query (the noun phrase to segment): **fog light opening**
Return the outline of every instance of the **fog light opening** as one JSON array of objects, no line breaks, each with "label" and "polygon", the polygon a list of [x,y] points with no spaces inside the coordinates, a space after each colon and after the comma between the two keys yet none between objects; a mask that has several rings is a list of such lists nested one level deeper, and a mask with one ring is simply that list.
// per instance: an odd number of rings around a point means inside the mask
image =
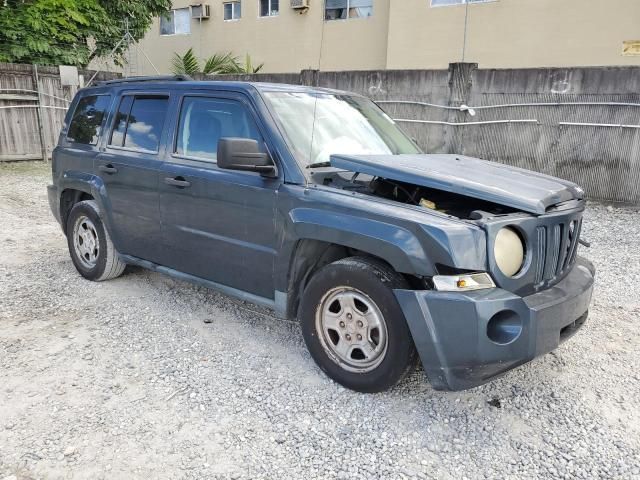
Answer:
[{"label": "fog light opening", "polygon": [[523,327],[521,318],[516,312],[509,310],[502,310],[492,316],[487,325],[487,335],[489,339],[495,343],[502,345],[508,344],[514,341],[520,336]]}]

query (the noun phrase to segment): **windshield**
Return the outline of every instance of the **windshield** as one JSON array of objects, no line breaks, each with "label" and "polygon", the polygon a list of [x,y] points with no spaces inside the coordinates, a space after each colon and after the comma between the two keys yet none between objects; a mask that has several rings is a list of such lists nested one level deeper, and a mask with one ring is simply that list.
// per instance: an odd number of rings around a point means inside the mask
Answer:
[{"label": "windshield", "polygon": [[265,96],[286,138],[288,144],[300,164],[304,166],[328,163],[332,154],[406,154],[421,153],[419,149],[375,103],[363,97],[320,93],[294,92],[265,92]]}]

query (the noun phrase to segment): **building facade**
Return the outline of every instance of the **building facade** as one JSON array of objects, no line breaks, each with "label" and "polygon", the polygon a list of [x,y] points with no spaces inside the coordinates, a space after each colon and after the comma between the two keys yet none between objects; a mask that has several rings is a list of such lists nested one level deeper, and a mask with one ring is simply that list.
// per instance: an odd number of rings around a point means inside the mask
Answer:
[{"label": "building facade", "polygon": [[[240,58],[249,53],[254,63],[264,63],[263,72],[298,72],[304,69],[319,69],[324,71],[398,69],[441,69],[453,62],[476,62],[482,68],[507,68],[640,65],[640,0],[235,0],[212,0],[194,6],[194,0],[175,0],[170,15],[156,21],[139,46],[161,73],[169,73],[173,52],[183,54],[190,46],[199,58],[206,58],[216,53],[232,52]],[[137,74],[155,73],[148,61],[139,63]]]}]

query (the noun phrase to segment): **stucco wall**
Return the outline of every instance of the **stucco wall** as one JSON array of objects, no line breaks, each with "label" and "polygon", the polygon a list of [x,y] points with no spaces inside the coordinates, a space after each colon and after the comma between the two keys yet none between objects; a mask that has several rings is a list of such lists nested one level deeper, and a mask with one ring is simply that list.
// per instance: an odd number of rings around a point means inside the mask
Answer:
[{"label": "stucco wall", "polygon": [[[192,19],[190,35],[161,36],[157,19],[141,45],[161,73],[168,73],[173,52],[184,52],[191,46],[200,57],[207,57],[215,53],[230,51],[241,56],[248,52],[257,63],[264,62],[264,72],[297,72],[306,68],[318,68],[325,71],[379,69],[423,69],[446,68],[449,63],[462,61],[478,63],[482,68],[525,68],[534,67],[640,65],[640,56],[622,56],[624,40],[640,40],[640,0],[503,0],[465,5],[430,7],[430,0],[375,0],[373,17],[324,22],[324,0],[311,0],[311,8],[303,15],[290,8],[288,0],[281,0],[279,16],[262,18],[258,16],[258,0],[242,0],[242,19],[224,22],[222,0],[209,0],[211,18],[200,22]],[[147,61],[141,60],[139,74],[155,73]],[[194,1],[174,0],[174,8],[188,7]]]},{"label": "stucco wall", "polygon": [[[640,39],[640,0],[497,0],[492,2],[432,8],[424,8],[429,0],[402,0],[393,2],[390,13],[387,68],[394,69],[423,68],[446,68],[450,62],[461,61],[478,63],[482,68],[507,68],[573,66],[640,65],[640,56],[622,56],[623,41]],[[467,20],[466,48],[463,60],[464,30],[466,12]]]},{"label": "stucco wall", "polygon": [[[290,8],[288,0],[281,0],[279,15],[272,17],[259,17],[258,0],[242,0],[242,18],[236,21],[223,21],[222,0],[209,1],[211,8],[211,18],[202,21],[192,20],[190,35],[160,36],[159,20],[155,21],[146,37],[140,44],[161,73],[169,73],[171,58],[174,52],[184,53],[191,46],[199,57],[205,58],[213,54],[230,51],[242,57],[248,52],[255,64],[264,63],[264,72],[298,72],[303,69],[312,68],[326,70],[354,70],[374,68],[385,68],[387,53],[387,36],[389,0],[376,0],[373,17],[324,22],[324,3],[316,0],[311,2],[311,9],[301,14]],[[173,2],[174,8],[186,7],[194,2],[189,0],[177,0]],[[145,65],[142,74],[154,73],[150,65]]]}]

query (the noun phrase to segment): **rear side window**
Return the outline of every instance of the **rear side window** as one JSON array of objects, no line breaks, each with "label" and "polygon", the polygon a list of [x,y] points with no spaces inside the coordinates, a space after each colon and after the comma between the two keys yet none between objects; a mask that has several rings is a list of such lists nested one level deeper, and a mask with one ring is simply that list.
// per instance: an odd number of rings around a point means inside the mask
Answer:
[{"label": "rear side window", "polygon": [[249,138],[254,139],[262,144],[262,138],[250,113],[239,101],[196,97],[185,97],[182,104],[175,151],[179,155],[215,162],[217,155],[217,146],[220,138],[229,137]]},{"label": "rear side window", "polygon": [[168,106],[168,96],[124,96],[120,103],[109,145],[134,149],[157,152],[159,148],[160,138],[165,120]]},{"label": "rear side window", "polygon": [[91,95],[83,98],[79,101],[72,118],[70,124],[67,134],[67,139],[71,142],[90,145],[96,145],[100,136],[104,118],[108,110],[111,98],[110,95]]}]

